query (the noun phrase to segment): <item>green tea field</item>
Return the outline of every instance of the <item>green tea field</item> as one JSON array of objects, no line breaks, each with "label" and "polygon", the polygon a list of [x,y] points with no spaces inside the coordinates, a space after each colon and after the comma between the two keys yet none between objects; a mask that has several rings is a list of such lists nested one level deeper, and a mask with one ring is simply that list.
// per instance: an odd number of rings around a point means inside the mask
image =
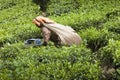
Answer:
[{"label": "green tea field", "polygon": [[[120,80],[120,0],[0,0],[0,80]],[[56,47],[51,40],[47,46],[33,47],[31,46],[27,47],[24,43],[25,40],[33,38],[38,38],[42,39],[43,37],[41,30],[34,25],[32,21],[35,17],[41,15],[44,11],[47,15],[47,17],[53,20],[58,23],[65,25],[70,26],[81,36],[82,42],[79,46],[73,45],[69,47],[65,46]]]}]

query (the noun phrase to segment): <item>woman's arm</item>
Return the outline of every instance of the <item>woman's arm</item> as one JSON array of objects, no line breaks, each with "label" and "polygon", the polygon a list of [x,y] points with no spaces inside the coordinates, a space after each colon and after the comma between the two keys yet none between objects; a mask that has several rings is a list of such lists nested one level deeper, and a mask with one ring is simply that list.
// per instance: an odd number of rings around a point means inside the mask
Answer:
[{"label": "woman's arm", "polygon": [[42,27],[42,31],[44,38],[44,46],[45,44],[46,46],[49,41],[51,35],[51,31],[45,27]]}]

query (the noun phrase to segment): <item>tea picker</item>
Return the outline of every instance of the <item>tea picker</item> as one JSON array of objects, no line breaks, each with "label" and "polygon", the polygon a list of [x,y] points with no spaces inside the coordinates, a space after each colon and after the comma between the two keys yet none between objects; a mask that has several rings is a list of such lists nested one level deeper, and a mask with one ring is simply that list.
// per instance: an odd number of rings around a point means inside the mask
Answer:
[{"label": "tea picker", "polygon": [[43,38],[43,45],[47,46],[46,45],[48,44],[49,40],[50,40],[56,44],[54,45],[65,45],[70,46],[74,44],[77,45],[79,45],[81,42],[82,41],[80,36],[76,33],[74,29],[73,29],[69,26],[67,26],[57,23],[50,19],[42,16],[40,16],[36,17],[34,20],[33,18],[33,23],[39,28],[41,29],[44,37]]}]

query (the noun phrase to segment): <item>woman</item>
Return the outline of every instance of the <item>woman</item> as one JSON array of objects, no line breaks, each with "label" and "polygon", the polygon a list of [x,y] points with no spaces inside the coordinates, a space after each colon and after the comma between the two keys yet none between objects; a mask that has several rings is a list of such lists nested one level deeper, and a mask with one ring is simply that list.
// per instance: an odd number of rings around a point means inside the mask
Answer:
[{"label": "woman", "polygon": [[50,39],[52,41],[57,45],[69,45],[69,46],[73,44],[79,45],[81,42],[81,38],[71,27],[62,25],[57,23],[50,19],[42,16],[40,16],[36,17],[34,20],[33,18],[33,22],[37,27],[42,29],[42,32],[44,36],[44,45],[47,45]]}]

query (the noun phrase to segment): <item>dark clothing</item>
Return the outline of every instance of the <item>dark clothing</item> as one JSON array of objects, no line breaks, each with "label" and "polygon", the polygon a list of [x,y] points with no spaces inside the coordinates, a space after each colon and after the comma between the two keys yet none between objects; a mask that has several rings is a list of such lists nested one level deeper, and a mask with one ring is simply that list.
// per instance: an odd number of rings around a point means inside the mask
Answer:
[{"label": "dark clothing", "polygon": [[60,40],[58,36],[58,35],[51,31],[47,28],[46,27],[42,27],[42,31],[44,38],[44,43],[46,46],[49,41],[50,40],[54,42],[56,46],[57,45],[60,44]]}]

